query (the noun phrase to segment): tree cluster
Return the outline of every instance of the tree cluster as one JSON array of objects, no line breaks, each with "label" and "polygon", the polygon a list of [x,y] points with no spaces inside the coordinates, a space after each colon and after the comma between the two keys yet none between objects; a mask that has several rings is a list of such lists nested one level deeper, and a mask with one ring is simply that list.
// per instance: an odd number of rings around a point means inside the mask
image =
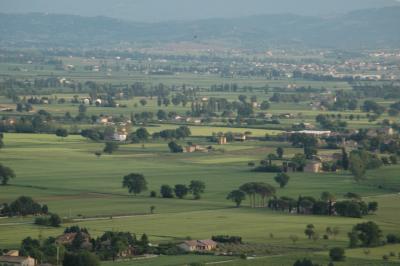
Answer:
[{"label": "tree cluster", "polygon": [[48,209],[47,205],[41,205],[33,200],[31,197],[21,196],[14,201],[8,204],[6,203],[2,204],[2,208],[0,210],[0,215],[3,216],[11,216],[9,217],[15,216],[38,215],[47,215],[48,213]]},{"label": "tree cluster", "polygon": [[183,199],[186,195],[190,193],[193,195],[194,199],[200,199],[202,193],[204,193],[206,187],[204,182],[202,181],[196,180],[192,180],[188,186],[183,184],[178,184],[173,187],[172,187],[168,185],[162,185],[160,189],[160,191],[161,197],[166,198],[174,198],[175,196],[180,199]]}]

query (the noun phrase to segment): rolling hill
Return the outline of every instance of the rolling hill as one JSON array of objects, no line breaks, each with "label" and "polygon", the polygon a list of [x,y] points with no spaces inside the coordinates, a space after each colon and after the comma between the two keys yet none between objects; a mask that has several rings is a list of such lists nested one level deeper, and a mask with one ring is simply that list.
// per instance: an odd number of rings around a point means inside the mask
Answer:
[{"label": "rolling hill", "polygon": [[101,47],[123,43],[130,43],[143,44],[180,42],[184,41],[205,43],[217,41],[233,47],[262,48],[273,46],[304,46],[314,48],[350,48],[354,49],[367,48],[373,48],[400,47],[400,31],[398,27],[400,23],[400,7],[393,7],[389,8],[371,9],[355,11],[339,16],[327,18],[294,15],[290,14],[264,15],[225,19],[208,19],[192,21],[177,21],[153,23],[140,23],[105,17],[86,17],[71,15],[45,14],[38,13],[24,14],[0,14],[0,42],[1,46],[25,47]]}]

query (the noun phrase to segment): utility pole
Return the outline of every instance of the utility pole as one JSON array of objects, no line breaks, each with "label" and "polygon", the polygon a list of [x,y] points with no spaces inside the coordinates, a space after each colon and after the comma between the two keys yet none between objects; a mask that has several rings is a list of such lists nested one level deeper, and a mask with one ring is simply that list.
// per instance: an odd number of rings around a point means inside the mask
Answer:
[{"label": "utility pole", "polygon": [[59,264],[59,247],[57,244],[57,264],[56,265],[58,266]]}]

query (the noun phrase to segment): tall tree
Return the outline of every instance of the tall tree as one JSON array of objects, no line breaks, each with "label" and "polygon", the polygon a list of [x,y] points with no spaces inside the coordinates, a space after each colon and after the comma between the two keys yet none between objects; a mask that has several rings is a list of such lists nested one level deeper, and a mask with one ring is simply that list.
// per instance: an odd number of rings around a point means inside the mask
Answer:
[{"label": "tall tree", "polygon": [[142,128],[144,127],[137,129],[135,133],[136,133],[136,138],[137,136],[138,140],[143,142],[148,140],[148,139],[150,135],[146,128]]},{"label": "tall tree", "polygon": [[185,185],[181,184],[177,184],[176,186],[175,184],[174,191],[176,196],[180,199],[181,199],[187,195],[189,191],[189,188]]},{"label": "tall tree", "polygon": [[230,200],[231,200],[236,203],[236,207],[240,207],[242,201],[245,199],[246,195],[242,190],[233,190],[227,195],[227,199]]},{"label": "tall tree", "polygon": [[4,141],[3,143],[4,135],[1,131],[0,133],[0,149],[4,147]]},{"label": "tall tree", "polygon": [[57,137],[61,137],[62,139],[68,136],[68,130],[63,128],[58,128],[60,129],[57,129],[55,133]]},{"label": "tall tree", "polygon": [[[268,184],[261,182],[250,182],[242,185],[239,189],[246,193],[249,196],[251,208],[252,207],[254,208],[258,206],[261,207],[264,207],[266,202],[265,203],[266,198],[270,197],[275,194],[275,188],[272,186]],[[256,195],[258,195],[260,200],[258,205],[256,203]]]},{"label": "tall tree", "polygon": [[193,195],[195,199],[200,199],[202,193],[204,193],[206,187],[204,182],[199,180],[193,180],[190,182],[189,189],[189,190]]},{"label": "tall tree", "polygon": [[293,170],[302,170],[306,164],[306,158],[304,154],[295,154],[295,155],[291,160],[291,161],[293,164],[295,169]]},{"label": "tall tree", "polygon": [[266,199],[274,195],[276,191],[274,187],[269,184],[263,183],[264,182],[259,182],[255,184],[256,189],[256,193],[260,196],[261,200],[259,207],[265,207],[266,203]]},{"label": "tall tree", "polygon": [[142,174],[132,173],[123,177],[123,186],[124,188],[128,188],[129,193],[133,193],[135,195],[147,190],[147,182]]},{"label": "tall tree", "polygon": [[11,168],[4,166],[0,163],[0,179],[1,185],[7,185],[9,180],[9,179],[17,177],[16,176],[14,172]]},{"label": "tall tree", "polygon": [[306,227],[305,232],[304,230],[305,236],[306,234],[308,238],[311,239],[312,237],[315,233],[315,226],[312,224],[308,224]]},{"label": "tall tree", "polygon": [[174,196],[174,192],[172,187],[168,185],[162,185],[160,189],[160,193],[163,198],[173,198]]},{"label": "tall tree", "polygon": [[366,167],[362,159],[358,155],[354,154],[353,153],[350,157],[350,164],[349,169],[354,177],[355,181],[358,182],[364,179],[365,177],[366,171]]},{"label": "tall tree", "polygon": [[[360,223],[354,226],[352,231],[349,235],[350,240],[361,243],[361,246],[366,247],[371,247],[378,246],[382,244],[382,232],[378,225],[375,223],[371,221],[368,222]],[[352,239],[352,238],[356,237],[356,240]]]},{"label": "tall tree", "polygon": [[109,154],[111,154],[116,151],[118,150],[119,146],[117,143],[113,142],[107,142],[104,147],[103,151]]},{"label": "tall tree", "polygon": [[348,170],[349,168],[349,164],[350,164],[348,155],[345,148],[342,148],[342,157],[341,164],[344,170]]},{"label": "tall tree", "polygon": [[328,203],[328,214],[331,215],[332,215],[333,211],[333,203],[336,199],[335,195],[334,195],[331,193],[326,191],[321,193],[321,200]]},{"label": "tall tree", "polygon": [[283,158],[284,150],[282,147],[279,147],[276,149],[276,153],[279,159],[282,159]]},{"label": "tall tree", "polygon": [[255,198],[256,190],[255,183],[251,182],[247,183],[246,183],[242,185],[241,185],[239,189],[244,192],[249,196],[250,204],[250,205],[252,208],[255,207]]},{"label": "tall tree", "polygon": [[289,182],[290,176],[285,173],[280,173],[276,176],[275,176],[274,180],[280,185],[280,188],[284,188],[287,184]]}]

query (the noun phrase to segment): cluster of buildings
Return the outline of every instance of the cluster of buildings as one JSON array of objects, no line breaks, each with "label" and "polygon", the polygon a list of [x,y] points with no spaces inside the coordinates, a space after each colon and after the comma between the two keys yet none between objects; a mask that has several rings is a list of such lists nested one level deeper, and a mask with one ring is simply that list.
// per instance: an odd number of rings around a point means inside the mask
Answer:
[{"label": "cluster of buildings", "polygon": [[177,122],[183,122],[197,124],[201,124],[202,122],[202,120],[198,118],[190,117],[188,117],[177,115],[174,118],[173,116],[173,120]]},{"label": "cluster of buildings", "polygon": [[38,266],[36,260],[33,258],[29,256],[20,256],[19,251],[17,250],[11,250],[4,255],[0,257],[0,265],[11,266]]}]

